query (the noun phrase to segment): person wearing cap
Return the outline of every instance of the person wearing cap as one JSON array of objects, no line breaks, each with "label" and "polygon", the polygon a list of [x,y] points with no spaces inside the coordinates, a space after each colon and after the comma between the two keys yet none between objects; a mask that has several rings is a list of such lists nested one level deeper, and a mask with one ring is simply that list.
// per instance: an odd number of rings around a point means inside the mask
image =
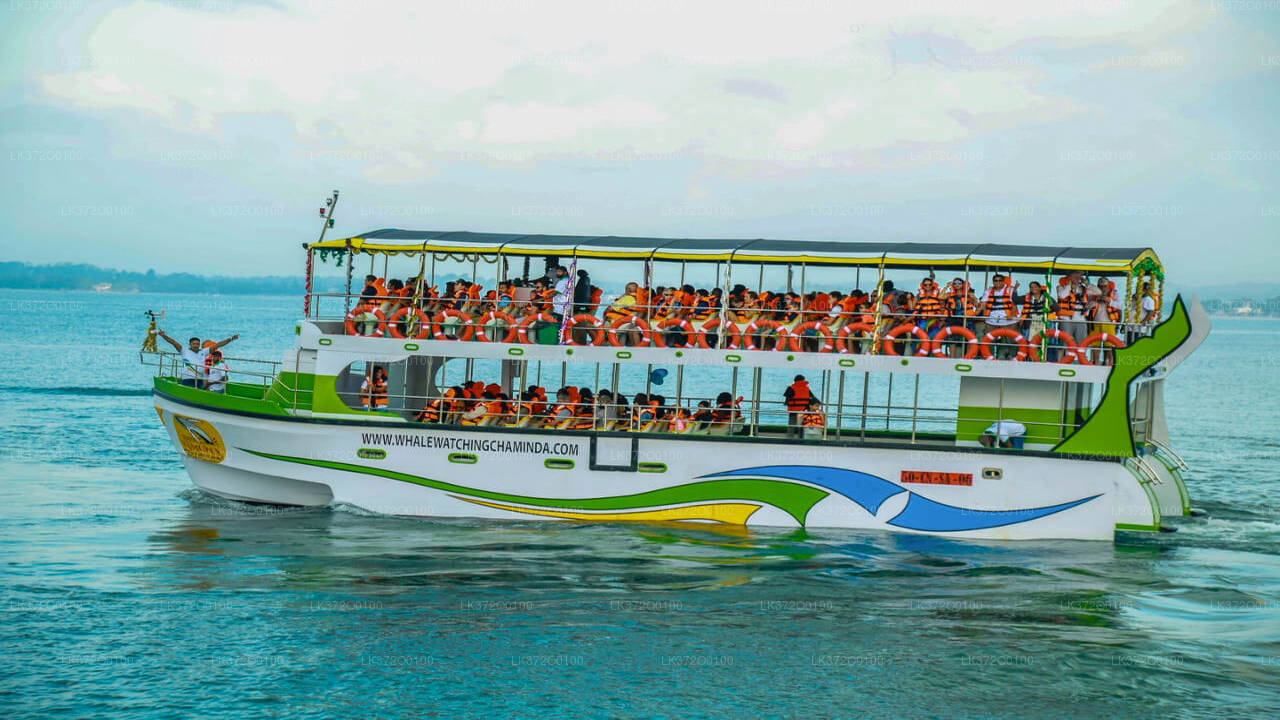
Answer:
[{"label": "person wearing cap", "polygon": [[182,366],[179,373],[179,381],[181,385],[202,389],[204,385],[204,372],[208,355],[211,350],[218,349],[237,339],[238,333],[220,342],[203,347],[199,337],[191,337],[186,348],[169,336],[162,330],[157,330],[157,334],[176,349],[181,354]]}]

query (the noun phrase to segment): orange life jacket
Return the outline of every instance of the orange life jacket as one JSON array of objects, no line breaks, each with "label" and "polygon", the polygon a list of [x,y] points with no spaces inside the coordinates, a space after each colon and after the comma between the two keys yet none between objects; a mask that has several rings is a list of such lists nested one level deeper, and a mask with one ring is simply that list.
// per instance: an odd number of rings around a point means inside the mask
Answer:
[{"label": "orange life jacket", "polygon": [[812,396],[809,386],[807,381],[801,380],[792,383],[789,387],[791,391],[791,397],[785,401],[790,412],[800,412],[806,409]]},{"label": "orange life jacket", "polygon": [[1073,293],[1069,292],[1058,299],[1056,312],[1058,319],[1070,319],[1077,315],[1083,316],[1085,308],[1085,304],[1083,298],[1079,298]]},{"label": "orange life jacket", "polygon": [[949,315],[957,317],[972,317],[975,313],[975,309],[966,287],[966,289],[959,292],[953,291],[949,293],[947,300],[947,311]]},{"label": "orange life jacket", "polygon": [[440,421],[443,401],[438,399],[427,403],[422,410],[415,416],[415,420],[419,422],[435,423]]},{"label": "orange life jacket", "polygon": [[1046,302],[1048,298],[1047,294],[1043,294],[1037,298],[1029,294],[1025,296],[1020,316],[1024,319],[1029,320],[1050,320],[1055,319],[1056,315],[1052,310],[1052,305]]},{"label": "orange life jacket", "polygon": [[361,392],[371,407],[384,407],[388,405],[387,388],[387,384],[379,380],[374,380],[371,384],[367,379],[362,385]]},{"label": "orange life jacket", "polygon": [[808,412],[802,415],[801,422],[802,426],[807,428],[812,427],[820,428],[825,427],[825,417],[823,413],[819,412]]},{"label": "orange life jacket", "polygon": [[942,316],[946,314],[946,306],[935,290],[933,293],[923,293],[918,296],[915,307],[916,314],[923,318],[930,318]]},{"label": "orange life jacket", "polygon": [[1016,309],[1014,305],[1013,290],[1011,286],[1007,285],[1002,289],[998,290],[994,288],[989,289],[986,295],[988,308],[988,315],[997,310],[1003,310],[1006,317],[1012,317],[1016,315]]},{"label": "orange life jacket", "polygon": [[[604,312],[604,317],[607,321],[611,322],[624,317],[628,318],[633,316],[636,312],[637,308],[642,304],[639,298],[639,292],[630,296],[636,298],[636,303],[632,305],[621,308],[611,304]],[[625,294],[618,299],[629,296]]]}]

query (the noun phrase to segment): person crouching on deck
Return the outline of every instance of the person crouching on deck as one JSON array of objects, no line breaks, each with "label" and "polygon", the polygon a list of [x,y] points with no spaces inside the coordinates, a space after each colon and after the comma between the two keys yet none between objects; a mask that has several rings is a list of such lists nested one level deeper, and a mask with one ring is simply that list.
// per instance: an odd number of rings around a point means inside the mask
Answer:
[{"label": "person crouching on deck", "polygon": [[179,373],[179,381],[181,385],[202,389],[204,385],[204,374],[207,358],[210,351],[218,349],[239,338],[238,333],[220,342],[213,343],[207,347],[202,347],[199,337],[191,337],[187,348],[183,348],[180,343],[169,336],[162,330],[157,330],[157,335],[170,344],[181,354],[182,366]]}]

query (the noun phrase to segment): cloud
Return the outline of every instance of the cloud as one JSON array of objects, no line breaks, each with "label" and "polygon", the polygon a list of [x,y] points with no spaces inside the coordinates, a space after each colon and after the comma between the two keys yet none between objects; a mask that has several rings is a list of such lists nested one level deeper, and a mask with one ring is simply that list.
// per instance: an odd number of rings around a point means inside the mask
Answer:
[{"label": "cloud", "polygon": [[718,160],[795,164],[906,145],[962,143],[992,129],[1042,122],[1077,111],[1077,102],[1045,90],[1045,74],[1027,48],[1039,42],[1063,48],[1105,43],[1139,59],[1120,63],[1141,70],[1161,57],[1151,43],[1202,18],[1203,12],[1181,5],[1084,0],[1051,5],[1015,2],[976,5],[939,2],[854,4],[826,1],[773,2],[633,3],[607,0],[586,3],[481,0],[453,5],[395,3],[255,5],[217,13],[201,12],[200,5],[134,3],[105,14],[88,38],[88,66],[43,76],[39,85],[50,98],[76,107],[136,111],[188,132],[218,135],[223,119],[243,112],[290,117],[299,141],[317,151],[336,147],[373,158],[362,167],[367,178],[387,183],[420,181],[454,156],[522,164],[553,156],[605,163],[640,155],[694,154]]}]

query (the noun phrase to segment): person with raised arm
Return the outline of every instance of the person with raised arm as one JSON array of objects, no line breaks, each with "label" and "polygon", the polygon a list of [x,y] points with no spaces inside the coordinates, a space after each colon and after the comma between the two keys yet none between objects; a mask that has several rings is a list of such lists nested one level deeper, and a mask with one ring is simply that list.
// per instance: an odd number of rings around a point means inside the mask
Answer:
[{"label": "person with raised arm", "polygon": [[214,343],[206,347],[202,347],[200,337],[190,337],[188,346],[184,348],[178,341],[167,335],[163,330],[158,330],[157,334],[176,349],[182,358],[182,367],[179,373],[179,381],[181,385],[202,389],[204,388],[206,361],[210,351],[219,349],[237,339],[240,335],[236,334],[220,342]]}]

